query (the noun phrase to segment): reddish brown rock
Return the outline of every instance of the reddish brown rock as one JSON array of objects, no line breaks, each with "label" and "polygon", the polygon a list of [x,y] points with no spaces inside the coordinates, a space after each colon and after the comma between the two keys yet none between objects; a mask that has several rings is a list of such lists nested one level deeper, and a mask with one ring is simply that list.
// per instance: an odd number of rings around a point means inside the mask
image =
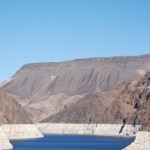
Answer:
[{"label": "reddish brown rock", "polygon": [[150,128],[150,123],[149,125],[150,117],[150,72],[145,75],[141,77],[136,78],[135,80],[129,81],[124,82],[118,86],[113,90],[109,92],[104,93],[100,93],[87,95],[71,106],[70,107],[55,115],[51,116],[43,121],[44,122],[54,122],[75,123],[111,123],[111,124],[115,123],[119,123],[137,125],[141,125],[143,124],[142,130],[144,130],[148,131]]},{"label": "reddish brown rock", "polygon": [[32,123],[30,119],[27,116],[27,115],[23,109],[13,98],[9,96],[4,92],[2,88],[0,88],[0,124],[25,124]]},{"label": "reddish brown rock", "polygon": [[142,122],[142,126],[141,131],[146,131],[150,132],[150,121],[148,121],[143,123]]}]

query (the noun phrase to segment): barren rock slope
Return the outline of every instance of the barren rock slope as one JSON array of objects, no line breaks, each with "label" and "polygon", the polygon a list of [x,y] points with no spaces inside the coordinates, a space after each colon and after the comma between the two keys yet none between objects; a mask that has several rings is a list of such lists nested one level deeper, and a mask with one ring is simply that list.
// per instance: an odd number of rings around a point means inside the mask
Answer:
[{"label": "barren rock slope", "polygon": [[1,87],[0,90],[0,124],[24,124],[31,123],[30,119],[27,116],[27,115],[21,106],[12,98],[5,93]]},{"label": "barren rock slope", "polygon": [[97,92],[108,91],[112,89],[117,85],[124,81],[134,78],[136,76],[144,74],[146,71],[150,70],[150,55],[142,55],[144,56],[132,57],[123,57],[101,58],[96,58],[76,60],[59,63],[47,63],[29,64],[24,66],[7,82],[3,83],[3,87],[6,91],[14,96],[30,115],[35,122],[37,122],[53,114],[55,114],[79,100],[83,95]]},{"label": "barren rock slope", "polygon": [[100,93],[87,95],[81,99],[76,103],[55,115],[52,116],[44,120],[43,122],[54,122],[75,123],[112,123],[110,124],[119,123],[137,125],[143,125],[142,128],[143,131],[150,131],[150,72],[145,75],[141,77],[136,78],[135,80],[129,81],[124,82],[118,86],[113,90],[109,92],[104,93]]}]

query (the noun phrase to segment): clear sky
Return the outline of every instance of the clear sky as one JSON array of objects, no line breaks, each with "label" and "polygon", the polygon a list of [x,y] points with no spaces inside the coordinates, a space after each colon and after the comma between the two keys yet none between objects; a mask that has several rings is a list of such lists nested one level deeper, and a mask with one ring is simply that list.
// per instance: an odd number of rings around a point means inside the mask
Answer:
[{"label": "clear sky", "polygon": [[63,61],[77,58],[98,57],[102,57],[126,55],[136,55],[150,53],[150,0],[0,0],[0,82],[7,79],[17,71],[23,64],[36,62],[40,62]]}]

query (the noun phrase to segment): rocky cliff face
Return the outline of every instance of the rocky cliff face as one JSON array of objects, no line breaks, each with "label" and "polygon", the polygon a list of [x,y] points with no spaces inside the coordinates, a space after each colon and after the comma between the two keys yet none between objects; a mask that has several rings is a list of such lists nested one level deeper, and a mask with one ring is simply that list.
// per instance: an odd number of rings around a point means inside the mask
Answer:
[{"label": "rocky cliff face", "polygon": [[135,76],[142,75],[150,69],[150,55],[145,55],[137,57],[123,57],[101,58],[96,58],[76,60],[66,62],[58,63],[49,63],[29,64],[22,67],[10,80],[3,83],[3,88],[9,93],[14,96],[30,115],[35,123],[40,121],[49,116],[57,113],[76,102],[82,97],[86,94],[89,94],[97,92],[102,92],[111,90],[115,87],[122,82],[135,77]]},{"label": "rocky cliff face", "polygon": [[150,132],[150,121],[145,121],[147,122],[142,123],[142,126],[141,131],[145,131]]},{"label": "rocky cliff face", "polygon": [[24,124],[31,123],[31,121],[27,116],[25,112],[21,106],[11,97],[6,94],[3,90],[4,89],[0,88],[0,124]]},{"label": "rocky cliff face", "polygon": [[150,72],[145,75],[141,77],[136,78],[135,80],[129,81],[124,82],[118,86],[113,90],[109,92],[93,94],[87,95],[74,104],[67,108],[61,112],[46,119],[42,122],[50,122],[79,123],[110,123],[112,124],[117,123],[128,124],[137,125],[141,125],[142,123],[142,130],[146,131],[150,131]]}]

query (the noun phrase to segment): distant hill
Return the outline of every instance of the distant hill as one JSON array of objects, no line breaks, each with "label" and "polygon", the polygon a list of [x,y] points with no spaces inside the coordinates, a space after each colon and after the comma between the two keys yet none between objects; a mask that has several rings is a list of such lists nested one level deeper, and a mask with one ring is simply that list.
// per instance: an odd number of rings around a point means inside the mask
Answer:
[{"label": "distant hill", "polygon": [[23,109],[14,99],[6,94],[2,88],[0,88],[0,124],[25,124],[32,123]]},{"label": "distant hill", "polygon": [[137,125],[143,125],[142,130],[150,131],[150,72],[145,75],[141,77],[139,77],[131,81],[127,81],[122,83],[113,90],[109,92],[93,94],[87,95],[74,104],[55,115],[51,116],[43,121],[44,122],[53,122],[57,123],[61,122],[68,123],[111,123],[111,124],[115,123],[119,123]]},{"label": "distant hill", "polygon": [[67,107],[75,103],[86,94],[91,94],[97,92],[105,92],[111,90],[122,82],[144,74],[150,70],[150,55],[144,55],[142,56],[116,57],[106,58],[97,58],[81,59],[63,62],[53,63],[46,63],[28,64],[23,66],[10,80],[6,81],[2,84],[6,92],[7,92],[17,99],[18,102],[24,107],[26,111],[31,117],[34,122],[38,122],[48,117],[61,111]]}]

